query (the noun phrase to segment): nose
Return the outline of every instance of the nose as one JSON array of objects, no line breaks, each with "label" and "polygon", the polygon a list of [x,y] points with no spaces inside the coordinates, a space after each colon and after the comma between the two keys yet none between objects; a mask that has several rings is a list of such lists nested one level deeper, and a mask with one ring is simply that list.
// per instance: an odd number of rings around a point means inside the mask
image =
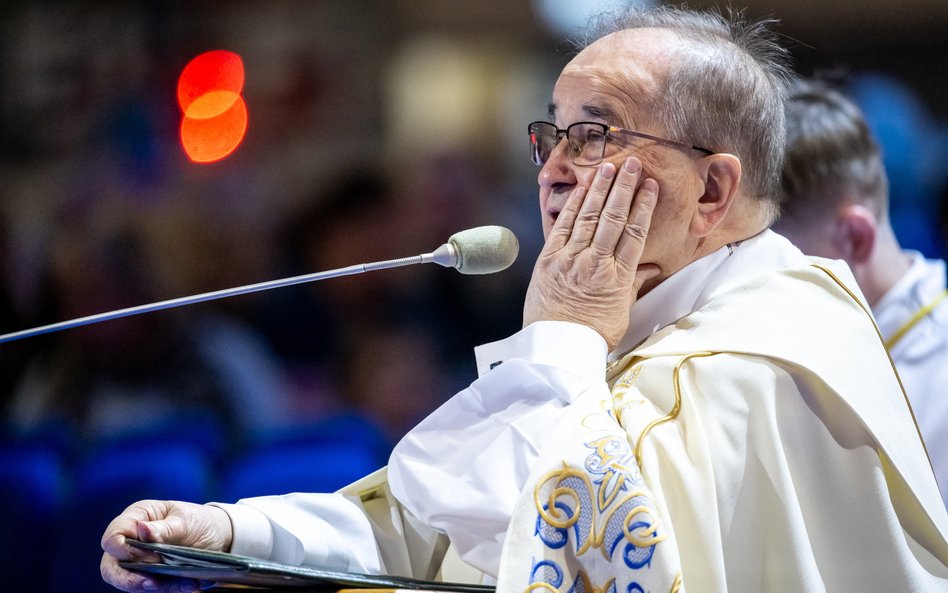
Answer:
[{"label": "nose", "polygon": [[541,168],[538,177],[538,183],[541,188],[551,189],[565,185],[572,185],[576,183],[576,177],[573,169],[573,165],[567,149],[567,143],[561,140],[554,148],[547,160]]}]

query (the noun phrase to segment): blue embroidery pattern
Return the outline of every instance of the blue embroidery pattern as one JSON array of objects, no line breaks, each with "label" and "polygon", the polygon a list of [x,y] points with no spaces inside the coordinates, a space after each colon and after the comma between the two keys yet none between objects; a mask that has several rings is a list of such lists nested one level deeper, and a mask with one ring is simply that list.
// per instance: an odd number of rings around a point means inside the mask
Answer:
[{"label": "blue embroidery pattern", "polygon": [[[588,422],[599,424],[605,419],[606,435],[583,444],[590,450],[581,470],[565,463],[562,468],[549,473],[540,480],[534,492],[534,501],[538,513],[534,535],[552,553],[533,562],[527,592],[539,589],[559,593],[568,585],[564,593],[617,593],[616,577],[629,580],[623,589],[624,593],[644,592],[640,577],[649,569],[656,545],[666,537],[659,532],[659,519],[651,502],[629,442],[616,421],[612,410],[586,417]],[[609,577],[600,587],[591,582],[588,567],[604,566]],[[586,556],[583,562],[578,561],[592,549],[599,550],[602,561]],[[573,583],[566,583],[567,576],[571,574]]]}]

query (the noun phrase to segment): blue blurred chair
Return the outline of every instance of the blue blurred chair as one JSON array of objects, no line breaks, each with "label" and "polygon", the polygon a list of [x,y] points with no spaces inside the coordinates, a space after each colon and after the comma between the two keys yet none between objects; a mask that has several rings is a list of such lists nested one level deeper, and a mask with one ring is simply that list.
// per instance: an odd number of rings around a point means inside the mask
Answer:
[{"label": "blue blurred chair", "polygon": [[90,452],[76,464],[72,493],[66,505],[57,540],[51,553],[52,591],[115,592],[111,587],[102,582],[99,571],[101,556],[100,539],[107,525],[130,504],[141,499],[168,499],[203,502],[211,496],[213,477],[208,455],[203,445],[177,439],[163,441],[153,434],[139,441],[132,439],[111,442]]},{"label": "blue blurred chair", "polygon": [[295,492],[332,492],[379,468],[386,462],[390,447],[376,427],[358,415],[339,415],[310,426],[274,431],[260,438],[249,447],[246,453],[231,460],[222,478],[222,501],[231,502],[247,497]]},{"label": "blue blurred chair", "polygon": [[64,503],[67,483],[65,469],[59,452],[43,444],[18,441],[4,441],[0,446],[0,572],[3,576],[4,589],[14,591],[44,591],[48,580],[48,554]]}]

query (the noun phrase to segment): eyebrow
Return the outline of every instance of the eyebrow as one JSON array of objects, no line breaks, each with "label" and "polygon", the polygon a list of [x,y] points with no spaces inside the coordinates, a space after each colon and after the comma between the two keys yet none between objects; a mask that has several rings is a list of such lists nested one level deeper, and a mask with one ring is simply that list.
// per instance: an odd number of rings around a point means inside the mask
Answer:
[{"label": "eyebrow", "polygon": [[591,117],[601,119],[610,122],[614,124],[617,123],[618,117],[614,110],[604,106],[591,104],[587,104],[582,105],[582,110]]},{"label": "eyebrow", "polygon": [[[582,105],[581,110],[591,118],[598,119],[615,124],[618,120],[617,114],[610,108],[600,105],[587,103]],[[548,105],[548,117],[551,122],[555,122],[556,106],[553,102]]]}]

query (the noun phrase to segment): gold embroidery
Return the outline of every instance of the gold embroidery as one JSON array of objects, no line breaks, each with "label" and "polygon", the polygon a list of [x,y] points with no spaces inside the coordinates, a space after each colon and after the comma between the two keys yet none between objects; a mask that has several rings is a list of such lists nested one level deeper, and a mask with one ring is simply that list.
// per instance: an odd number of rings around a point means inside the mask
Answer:
[{"label": "gold embroidery", "polygon": [[534,492],[535,505],[542,519],[555,528],[562,529],[568,528],[577,522],[581,513],[581,501],[576,496],[576,509],[572,516],[567,518],[565,522],[561,521],[554,516],[561,514],[555,505],[555,500],[561,495],[576,493],[572,489],[558,488],[551,492],[547,506],[548,512],[540,501],[540,488],[552,479],[573,476],[580,478],[588,484],[588,479],[585,474],[573,469],[572,470],[564,460],[562,470],[555,470],[548,473],[539,480]]},{"label": "gold embroidery", "polygon": [[585,416],[580,423],[583,427],[591,430],[602,431],[609,431],[613,429],[615,425],[615,421],[611,415],[613,408],[606,400],[601,400],[599,405],[603,413],[592,413]]},{"label": "gold embroidery", "polygon": [[676,576],[671,588],[670,593],[676,593],[680,590],[682,583],[682,577],[680,572]]},{"label": "gold embroidery", "polygon": [[612,389],[628,388],[635,384],[642,370],[641,364],[637,364],[631,369],[619,377]]},{"label": "gold embroidery", "polygon": [[604,593],[605,591],[614,590],[615,578],[608,580],[605,586],[600,589],[593,589],[597,593]]},{"label": "gold embroidery", "polygon": [[591,445],[595,448],[596,454],[602,461],[601,466],[607,468],[605,474],[604,481],[611,482],[611,478],[615,476],[618,482],[613,486],[611,494],[607,494],[605,488],[597,488],[599,509],[609,507],[620,492],[627,476],[637,473],[637,468],[630,467],[622,463],[620,458],[607,450],[607,445],[616,441],[611,437],[606,437],[586,444],[587,447]]},{"label": "gold embroidery", "polygon": [[642,371],[641,362],[637,364],[620,376],[612,388],[613,409],[615,413],[617,422],[622,426],[622,415],[625,410],[633,406],[643,405],[646,401],[642,398],[637,398],[627,402],[623,401],[628,394],[623,391],[617,393],[617,391],[627,389],[633,386],[637,381]]},{"label": "gold embroidery", "polygon": [[[582,481],[591,495],[592,485],[585,472],[571,468],[564,460],[563,469],[550,471],[539,480],[534,490],[534,501],[536,509],[544,522],[557,529],[568,529],[577,523],[585,510],[582,506],[580,493],[568,486],[559,486],[552,489],[544,506],[541,500],[541,489],[550,482],[561,482],[567,478],[574,477]],[[636,505],[626,513],[623,523],[623,532],[629,542],[638,547],[649,547],[666,539],[666,535],[656,535],[659,521],[657,517],[652,516],[653,509],[643,505]],[[585,554],[590,548],[599,549],[605,559],[609,560],[609,553],[604,544],[606,528],[610,523],[615,513],[624,503],[639,497],[648,498],[648,493],[643,490],[632,490],[605,515],[601,516],[590,508],[590,532],[588,538],[576,552],[577,556]],[[652,527],[638,529],[634,532],[629,529],[631,519],[641,513],[647,513],[653,518]],[[566,497],[572,500],[574,505],[572,516],[560,518],[563,513],[556,506],[556,500],[562,497]]]},{"label": "gold embroidery", "polygon": [[[615,578],[612,578],[601,587],[595,587],[584,570],[577,571],[577,579],[582,581],[582,590],[591,593],[604,593],[614,589],[615,585]],[[528,593],[538,590],[544,590],[559,593],[557,588],[550,584],[545,582],[536,582],[529,585],[523,592]],[[680,584],[680,574],[676,579],[671,593],[676,593]]]},{"label": "gold embroidery", "polygon": [[[579,570],[576,578],[582,581],[582,590],[591,593],[604,593],[614,588],[615,578],[610,579],[603,587],[594,587],[585,571]],[[547,589],[554,592],[558,590],[546,583],[533,583],[524,591],[527,593],[537,588]]]},{"label": "gold embroidery", "polygon": [[[588,450],[584,463],[574,466],[564,459],[561,466],[540,476],[534,487],[533,500],[538,517],[536,534],[547,547],[557,548],[572,540],[574,559],[585,557],[594,562],[600,554],[603,560],[612,563],[618,546],[625,542],[625,554],[634,554],[638,557],[631,561],[627,555],[624,562],[642,562],[635,568],[640,568],[650,563],[655,546],[669,538],[659,517],[633,457],[628,435],[616,425],[615,411],[608,399],[602,399],[599,403],[603,409],[584,415],[581,426],[599,433],[595,438],[585,439],[583,444]],[[606,593],[614,590],[616,579],[611,577],[606,583],[592,584],[588,574],[579,567],[567,562],[574,579],[571,588],[589,593]],[[555,587],[546,576],[524,588],[524,593],[559,593],[558,587],[565,575],[557,562],[534,562],[534,569],[544,564],[554,567],[559,576]],[[631,380],[635,373],[628,373]],[[531,580],[539,575],[533,573]]]},{"label": "gold embroidery", "polygon": [[612,373],[619,364],[623,362],[622,357],[613,361],[607,363],[606,368],[606,373],[607,377]]},{"label": "gold embroidery", "polygon": [[546,590],[555,593],[559,593],[557,588],[550,584],[540,581],[542,582],[535,582],[529,585],[524,591],[527,593],[540,589]]}]

